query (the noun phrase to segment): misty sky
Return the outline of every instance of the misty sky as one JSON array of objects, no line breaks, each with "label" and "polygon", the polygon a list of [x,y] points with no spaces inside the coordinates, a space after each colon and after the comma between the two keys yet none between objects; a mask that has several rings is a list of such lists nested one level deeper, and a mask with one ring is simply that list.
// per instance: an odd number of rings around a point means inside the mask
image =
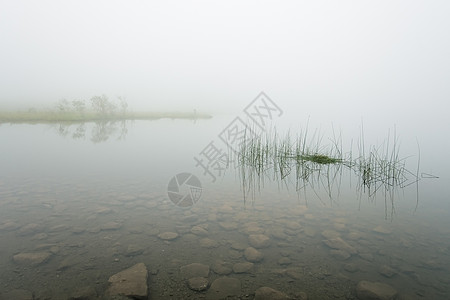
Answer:
[{"label": "misty sky", "polygon": [[450,38],[450,1],[223,1],[128,1],[74,1],[48,0],[40,1],[0,0],[0,107],[50,105],[61,99],[88,99],[95,95],[105,94],[112,98],[119,96],[125,97],[133,109],[180,110],[196,109],[210,112],[239,110],[263,90],[283,108],[317,112],[324,108],[335,113],[378,111],[408,111],[419,114],[427,111],[428,116],[445,116],[450,93]]}]

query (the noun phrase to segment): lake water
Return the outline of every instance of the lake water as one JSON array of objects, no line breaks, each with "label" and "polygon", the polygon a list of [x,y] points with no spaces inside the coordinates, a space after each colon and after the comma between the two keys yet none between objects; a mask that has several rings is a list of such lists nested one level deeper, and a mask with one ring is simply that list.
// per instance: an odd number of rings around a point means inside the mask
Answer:
[{"label": "lake water", "polygon": [[[239,175],[233,167],[223,171],[218,164],[207,173],[197,161],[205,162],[213,144],[221,154],[228,153],[220,135],[234,117],[224,116],[207,120],[172,120],[140,121],[103,127],[93,124],[64,126],[56,125],[0,125],[0,290],[5,299],[15,293],[24,299],[109,299],[106,294],[111,276],[138,263],[144,263],[148,270],[149,299],[216,299],[213,288],[230,295],[229,299],[253,299],[259,287],[270,287],[298,299],[358,299],[356,289],[359,281],[380,282],[391,286],[401,299],[449,299],[450,292],[450,214],[448,189],[441,174],[439,179],[421,179],[419,189],[419,202],[416,208],[416,185],[395,192],[394,214],[382,194],[371,200],[360,194],[344,173],[341,186],[331,200],[323,189],[308,189],[297,194],[295,187],[265,180],[265,185],[245,201]],[[171,179],[180,172],[194,174],[201,182],[201,196],[194,205],[186,207],[174,204],[168,194],[168,186]],[[201,292],[190,288],[181,270],[192,263],[200,263],[211,268],[207,274],[208,288]],[[421,151],[421,169],[428,173],[445,171],[427,144]],[[235,279],[241,287],[225,291],[213,283],[224,276]],[[404,133],[406,155],[414,149],[415,139]],[[183,195],[190,191],[183,185],[178,192]],[[343,133],[351,135],[359,132],[344,128]],[[287,129],[293,123],[286,122],[281,128]],[[364,128],[372,135],[370,124]],[[412,167],[418,161],[412,158]]]}]

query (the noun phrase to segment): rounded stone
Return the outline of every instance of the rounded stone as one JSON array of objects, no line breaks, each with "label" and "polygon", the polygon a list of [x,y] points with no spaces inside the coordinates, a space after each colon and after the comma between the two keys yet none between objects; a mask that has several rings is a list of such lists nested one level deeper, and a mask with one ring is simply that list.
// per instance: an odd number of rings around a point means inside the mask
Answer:
[{"label": "rounded stone", "polygon": [[291,259],[287,257],[283,257],[281,258],[276,262],[280,265],[288,265],[292,263]]},{"label": "rounded stone", "polygon": [[203,291],[207,289],[209,283],[207,278],[201,277],[193,277],[188,280],[188,284],[189,288],[195,291]]},{"label": "rounded stone", "polygon": [[108,281],[112,284],[107,291],[107,295],[111,297],[118,295],[123,295],[134,298],[139,299],[147,299],[148,295],[148,287],[147,283],[148,277],[148,272],[146,267],[143,263],[139,263],[129,268],[111,276]]},{"label": "rounded stone", "polygon": [[270,244],[270,238],[267,236],[263,234],[253,234],[249,236],[249,244],[255,248],[264,248],[269,246]]},{"label": "rounded stone", "polygon": [[256,290],[254,299],[257,300],[285,300],[292,299],[289,297],[285,294],[277,290],[273,289],[269,287],[262,287]]},{"label": "rounded stone", "polygon": [[52,254],[49,252],[36,252],[32,253],[20,253],[13,256],[13,260],[17,263],[22,265],[26,265],[35,266],[45,262],[50,258]]},{"label": "rounded stone", "polygon": [[189,231],[194,234],[200,236],[206,236],[208,235],[208,231],[204,228],[200,226],[195,226]]},{"label": "rounded stone", "polygon": [[207,293],[207,299],[225,299],[228,297],[239,296],[241,293],[241,284],[239,280],[235,278],[226,277],[222,277],[217,279],[212,283],[210,288]]},{"label": "rounded stone", "polygon": [[249,247],[245,249],[244,253],[245,259],[251,262],[258,262],[262,260],[264,256],[263,255],[261,252],[256,249],[252,247]]},{"label": "rounded stone", "polygon": [[196,277],[208,277],[210,269],[208,265],[206,265],[199,263],[193,263],[188,265],[180,267],[180,272],[183,279],[188,279]]},{"label": "rounded stone", "polygon": [[163,240],[173,240],[177,238],[178,236],[178,234],[174,232],[164,232],[160,234],[159,233],[158,237]]},{"label": "rounded stone", "polygon": [[250,271],[253,267],[254,264],[250,262],[243,262],[241,263],[237,263],[233,265],[233,271],[236,273],[245,273],[250,272]]},{"label": "rounded stone", "polygon": [[219,246],[219,243],[216,241],[208,238],[204,238],[200,240],[200,246],[206,248],[215,248]]},{"label": "rounded stone", "polygon": [[221,275],[227,275],[231,273],[232,271],[231,267],[227,266],[227,265],[225,262],[219,261],[215,263],[214,263],[211,268],[214,273]]},{"label": "rounded stone", "polygon": [[371,300],[375,299],[380,300],[394,300],[397,296],[397,292],[394,288],[389,285],[379,282],[360,281],[356,288],[356,292],[358,299],[363,300]]}]

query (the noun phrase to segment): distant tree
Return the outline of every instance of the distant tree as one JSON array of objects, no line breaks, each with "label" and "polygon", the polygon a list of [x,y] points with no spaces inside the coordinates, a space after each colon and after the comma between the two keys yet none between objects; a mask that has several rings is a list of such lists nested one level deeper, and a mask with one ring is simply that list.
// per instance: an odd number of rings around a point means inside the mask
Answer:
[{"label": "distant tree", "polygon": [[116,109],[116,105],[108,100],[107,96],[105,95],[101,95],[103,96],[95,96],[91,98],[91,103],[93,108],[95,112],[102,116],[106,116],[114,114],[114,113]]},{"label": "distant tree", "polygon": [[61,99],[57,104],[57,109],[61,112],[65,112],[70,111],[70,106],[69,101],[65,99]]},{"label": "distant tree", "polygon": [[125,99],[124,97],[120,96],[118,97],[119,101],[120,111],[122,115],[125,115],[127,111],[128,105],[128,104]]},{"label": "distant tree", "polygon": [[76,112],[83,114],[85,112],[86,106],[85,101],[81,100],[74,100],[73,102],[72,100],[72,105]]}]

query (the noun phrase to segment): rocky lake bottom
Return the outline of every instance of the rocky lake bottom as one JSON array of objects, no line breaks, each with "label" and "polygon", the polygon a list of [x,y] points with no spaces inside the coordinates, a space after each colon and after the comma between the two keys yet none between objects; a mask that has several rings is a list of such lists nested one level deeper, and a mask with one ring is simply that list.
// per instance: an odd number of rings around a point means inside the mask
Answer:
[{"label": "rocky lake bottom", "polygon": [[286,200],[274,190],[263,193],[254,202],[248,201],[245,205],[238,185],[234,189],[222,188],[217,184],[206,190],[200,201],[191,208],[179,208],[169,200],[164,186],[145,181],[82,181],[78,182],[40,179],[23,180],[12,177],[0,181],[0,299],[290,299],[448,299],[450,290],[450,230],[410,214],[387,220],[383,218],[381,203],[374,210],[358,211],[356,201],[352,210],[343,205],[322,205],[317,201],[302,202],[295,195]]}]

